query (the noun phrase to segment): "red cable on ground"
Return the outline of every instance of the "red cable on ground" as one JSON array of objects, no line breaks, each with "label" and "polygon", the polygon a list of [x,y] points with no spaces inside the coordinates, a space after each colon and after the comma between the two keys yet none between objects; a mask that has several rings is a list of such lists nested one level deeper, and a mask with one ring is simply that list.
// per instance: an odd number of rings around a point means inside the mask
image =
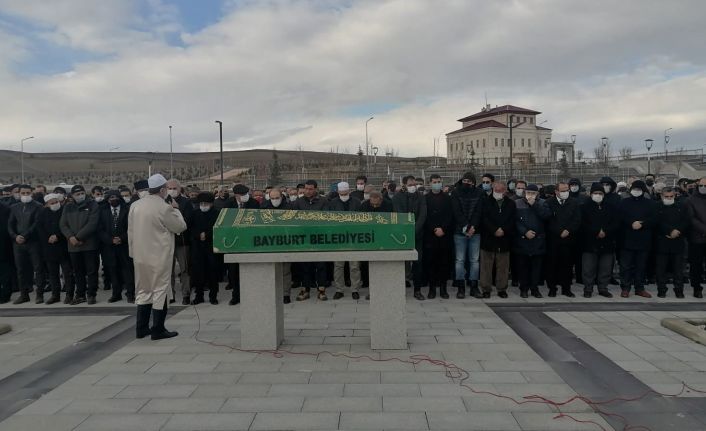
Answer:
[{"label": "red cable on ground", "polygon": [[650,389],[638,396],[628,398],[618,397],[602,401],[596,401],[580,395],[573,396],[563,401],[555,401],[541,395],[533,394],[525,396],[520,400],[513,397],[493,392],[475,389],[465,382],[470,379],[470,372],[448,361],[433,358],[424,354],[418,354],[410,355],[408,359],[397,357],[392,357],[381,359],[364,354],[356,355],[340,352],[323,351],[315,352],[296,352],[278,349],[274,350],[250,350],[200,339],[201,322],[197,307],[193,306],[197,317],[198,328],[193,337],[196,341],[216,347],[221,347],[240,352],[271,355],[275,358],[283,358],[287,356],[300,356],[317,357],[321,355],[357,360],[362,359],[374,362],[396,362],[417,365],[421,363],[428,363],[444,369],[445,375],[455,383],[475,394],[486,395],[501,399],[509,400],[517,405],[530,404],[544,404],[555,408],[559,412],[552,420],[567,418],[581,424],[592,424],[602,431],[610,431],[594,420],[583,420],[562,412],[560,408],[576,401],[582,401],[598,414],[619,419],[624,425],[621,431],[653,431],[644,425],[630,425],[624,416],[603,410],[599,406],[607,405],[620,402],[621,403],[635,402],[643,399],[652,394],[665,397],[678,397],[688,390],[698,393],[706,394],[704,390],[696,389],[683,382],[681,390],[675,394],[668,394]]}]

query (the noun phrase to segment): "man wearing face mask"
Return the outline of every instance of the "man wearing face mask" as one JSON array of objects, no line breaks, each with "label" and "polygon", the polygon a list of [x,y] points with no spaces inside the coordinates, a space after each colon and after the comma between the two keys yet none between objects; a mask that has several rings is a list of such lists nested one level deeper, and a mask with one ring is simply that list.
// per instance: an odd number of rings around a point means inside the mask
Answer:
[{"label": "man wearing face mask", "polygon": [[130,206],[130,205],[134,200],[133,195],[130,190],[127,186],[119,186],[118,190],[119,190],[120,195],[126,205]]},{"label": "man wearing face mask", "polygon": [[[310,299],[310,292],[312,288],[318,289],[318,299],[322,301],[328,300],[326,293],[326,287],[328,287],[328,275],[325,262],[303,262],[296,265],[298,271],[302,278],[302,288],[296,298],[297,302]],[[304,196],[298,199],[292,204],[292,209],[304,211],[327,211],[330,203],[318,193],[318,183],[314,180],[306,180],[304,191]]]},{"label": "man wearing face mask", "polygon": [[607,288],[612,274],[616,241],[620,226],[620,217],[616,208],[605,200],[605,193],[602,183],[595,182],[591,185],[590,194],[590,200],[581,207],[582,214],[581,219],[580,248],[582,252],[582,282],[584,286],[584,298],[592,297],[594,288],[597,284],[598,295],[609,298],[613,296]]},{"label": "man wearing face mask", "polygon": [[37,228],[38,219],[43,207],[32,198],[32,188],[28,185],[22,185],[18,187],[20,197],[19,202],[12,205],[8,225],[8,231],[13,242],[13,251],[19,282],[20,295],[13,304],[20,304],[30,301],[29,294],[32,290],[34,274],[37,275],[36,283],[37,287],[36,296],[36,303],[43,303],[44,273]]},{"label": "man wearing face mask", "polygon": [[443,185],[441,177],[437,174],[433,174],[430,178],[431,191],[426,196],[427,218],[424,230],[424,247],[426,272],[429,278],[429,288],[427,298],[432,299],[436,297],[436,290],[438,286],[441,299],[448,299],[447,284],[451,269],[450,264],[452,257],[453,231],[454,227],[453,218],[453,207],[450,196],[442,192]]},{"label": "man wearing face mask", "polygon": [[246,186],[242,184],[238,184],[233,187],[233,191],[235,204],[235,208],[248,209],[259,209],[260,207],[257,201],[251,198],[249,193],[250,189]]},{"label": "man wearing face mask", "polygon": [[508,194],[508,197],[514,201],[516,201],[524,198],[524,194],[527,186],[527,182],[523,180],[517,180],[515,183],[515,187],[512,194]]},{"label": "man wearing face mask", "polygon": [[[283,298],[283,302],[287,304],[291,303],[291,291],[292,287],[299,287],[302,282],[302,277],[299,271],[300,267],[295,264],[285,263],[283,266],[283,285],[284,289]],[[292,204],[285,199],[279,189],[275,188],[269,191],[269,199],[266,203],[264,209],[275,210],[288,210],[292,209]],[[294,196],[296,199],[296,190],[294,190]],[[237,300],[239,303],[239,298]]]},{"label": "man wearing face mask", "polygon": [[[155,340],[177,336],[179,333],[167,331],[164,325],[167,313],[168,303],[172,296],[170,279],[171,279],[174,250],[174,235],[185,231],[188,227],[176,205],[171,205],[165,202],[167,196],[166,179],[160,174],[155,174],[148,179],[149,195],[131,205],[128,217],[128,238],[130,254],[134,261],[137,313],[136,334],[137,338],[143,338],[149,335]],[[149,327],[150,312],[152,314],[153,326]]]},{"label": "man wearing face mask", "polygon": [[141,179],[134,183],[134,189],[137,196],[137,199],[141,199],[149,195],[149,188],[148,181],[144,179]]},{"label": "man wearing face mask", "polygon": [[98,285],[98,272],[99,260],[98,251],[99,243],[97,233],[100,215],[97,204],[92,200],[87,199],[85,188],[81,185],[74,185],[71,190],[73,201],[64,207],[60,223],[62,233],[68,240],[68,250],[74,272],[77,289],[72,305],[76,305],[85,302],[92,305],[96,303],[96,296]]},{"label": "man wearing face mask", "polygon": [[204,290],[208,287],[210,303],[214,305],[218,304],[217,296],[219,288],[220,274],[222,274],[222,254],[213,253],[213,227],[220,212],[213,207],[214,195],[208,192],[203,192],[198,195],[199,211],[193,215],[193,225],[190,230],[192,249],[193,282],[195,287],[195,297],[191,303],[195,305],[204,302]]},{"label": "man wearing face mask", "polygon": [[561,294],[570,298],[575,296],[571,290],[573,275],[572,271],[576,242],[581,224],[581,211],[578,201],[570,196],[570,189],[567,183],[561,182],[556,185],[555,195],[547,200],[547,204],[552,214],[548,222],[547,244],[548,254],[547,276],[548,296],[555,297],[557,292],[557,286],[561,286]]},{"label": "man wearing face mask", "polygon": [[50,304],[59,302],[62,288],[61,283],[60,272],[64,274],[66,293],[64,304],[69,304],[73,301],[74,289],[73,271],[68,252],[66,239],[60,230],[60,221],[63,209],[59,201],[59,195],[52,193],[45,196],[45,207],[39,215],[38,225],[38,233],[43,257],[47,267],[47,274],[51,291],[51,296],[45,303]]},{"label": "man wearing face mask", "polygon": [[12,242],[8,230],[4,227],[8,226],[10,211],[9,207],[4,201],[0,200],[0,304],[4,304],[9,302],[12,294],[12,283],[11,279],[13,275],[12,266]]},{"label": "man wearing face mask", "polygon": [[486,196],[487,197],[491,196],[492,194],[492,188],[494,181],[495,183],[495,178],[492,174],[488,173],[482,175],[481,181],[481,185],[482,189]]},{"label": "man wearing face mask", "polygon": [[621,279],[621,297],[628,298],[630,291],[634,286],[635,294],[647,298],[651,298],[651,294],[644,289],[644,283],[647,260],[652,243],[653,229],[656,222],[656,206],[652,200],[645,197],[647,189],[643,181],[635,180],[630,187],[630,197],[622,200],[619,206],[619,211],[622,217],[622,226],[624,237],[622,244],[620,259]]},{"label": "man wearing face mask", "polygon": [[650,197],[654,198],[655,193],[654,190],[655,181],[655,177],[653,174],[649,173],[645,176],[645,184],[647,188],[647,193]]},{"label": "man wearing face mask", "polygon": [[180,182],[176,179],[170,179],[167,183],[167,191],[168,195],[166,199],[167,203],[175,202],[187,225],[187,230],[180,234],[175,235],[175,250],[173,270],[171,281],[172,290],[176,296],[176,279],[179,277],[182,300],[182,305],[188,305],[190,300],[191,286],[189,275],[190,266],[189,261],[190,254],[189,253],[190,239],[189,228],[192,222],[193,207],[189,199],[181,194],[182,188]]},{"label": "man wearing face mask", "polygon": [[411,263],[407,262],[406,267],[406,278],[413,286],[413,295],[418,300],[424,300],[425,298],[421,292],[421,288],[424,280],[423,267],[423,249],[424,227],[426,222],[427,212],[426,201],[421,193],[417,192],[416,185],[416,180],[414,176],[410,175],[403,178],[403,181],[406,186],[406,191],[395,194],[392,200],[393,208],[394,212],[401,213],[412,213],[415,217],[415,248],[418,254],[418,260]]},{"label": "man wearing face mask", "polygon": [[[469,295],[479,299],[483,296],[478,287],[478,282],[480,274],[480,265],[479,261],[480,251],[480,216],[482,205],[482,200],[485,196],[480,188],[475,187],[475,177],[472,172],[466,172],[456,184],[452,197],[455,223],[454,241],[455,249],[455,277],[454,284],[457,288],[457,299],[465,298],[465,286],[467,282],[469,289]],[[468,264],[468,273],[465,271]]]},{"label": "man wearing face mask", "polygon": [[515,229],[515,219],[516,209],[515,202],[506,195],[506,186],[500,181],[493,184],[492,194],[483,200],[481,218],[480,285],[484,299],[490,298],[492,290],[493,278],[493,267],[495,267],[495,282],[497,293],[500,298],[507,298],[508,278],[510,266],[510,251]]},{"label": "man wearing face mask", "polygon": [[382,193],[384,199],[389,201],[391,204],[393,199],[397,192],[397,187],[396,183],[391,181],[392,182],[389,182],[387,186]]},{"label": "man wearing face mask", "polygon": [[546,252],[546,223],[553,214],[543,199],[539,198],[539,188],[534,184],[529,184],[526,189],[524,198],[516,200],[516,230],[514,248],[520,280],[520,292],[522,298],[528,298],[530,292],[534,298],[543,298],[538,288],[541,276],[543,256]]},{"label": "man wearing face mask", "polygon": [[[361,203],[357,198],[353,197],[348,182],[338,182],[337,189],[338,196],[329,202],[329,210],[334,211],[360,211]],[[337,300],[343,297],[345,284],[344,279],[345,261],[334,262],[333,280],[336,291],[332,299]],[[355,301],[359,299],[359,290],[362,286],[362,282],[359,261],[348,261],[350,276],[352,297]]]},{"label": "man wearing face mask", "polygon": [[702,298],[702,289],[701,282],[703,274],[704,260],[706,257],[706,177],[702,177],[697,183],[696,191],[687,198],[685,202],[690,221],[690,226],[688,234],[688,238],[689,278],[695,297]]},{"label": "man wearing face mask", "polygon": [[[250,196],[250,189],[243,184],[236,184],[232,189],[234,197],[230,207],[242,209],[261,209],[260,204]],[[240,303],[240,287],[239,264],[235,263],[224,264],[227,272],[228,283],[225,290],[232,290],[232,297],[228,305],[236,305]],[[214,206],[216,210],[220,210],[218,203],[218,199],[215,199]]]},{"label": "man wearing face mask", "polygon": [[369,199],[362,203],[360,211],[365,212],[392,212],[393,208],[390,202],[383,198],[382,193],[373,190],[370,193]]},{"label": "man wearing face mask", "polygon": [[111,190],[106,193],[107,201],[107,207],[99,211],[100,217],[98,235],[103,247],[105,258],[103,262],[108,268],[108,272],[111,277],[112,294],[108,301],[112,303],[122,300],[122,291],[126,291],[127,302],[134,303],[135,298],[134,279],[134,267],[129,255],[127,232],[128,228],[127,224],[129,208],[116,190]]},{"label": "man wearing face mask", "polygon": [[362,202],[367,199],[364,196],[365,190],[367,186],[367,177],[364,175],[360,175],[356,177],[356,190],[351,192],[351,197],[355,198]]},{"label": "man wearing face mask", "polygon": [[[110,265],[106,264],[109,258],[107,255],[108,252],[105,245],[101,243],[99,246],[99,253],[103,271],[103,286],[104,290],[112,290],[111,281],[115,276],[111,276],[110,272]],[[104,196],[104,189],[100,186],[94,186],[91,190],[91,197],[96,203],[99,209],[99,213],[101,213],[107,208],[108,204]]]},{"label": "man wearing face mask", "polygon": [[661,194],[661,204],[658,203],[655,246],[656,250],[656,274],[658,297],[662,298],[666,297],[667,290],[668,268],[671,268],[675,297],[684,298],[683,280],[684,268],[684,255],[686,248],[686,242],[687,232],[690,222],[687,208],[680,203],[675,203],[676,191],[670,187],[664,187]]},{"label": "man wearing face mask", "polygon": [[[525,195],[525,191],[527,186],[527,182],[523,180],[512,180],[514,189],[511,193],[509,190],[506,193],[509,199],[513,200],[516,204],[518,200],[523,199]],[[517,257],[515,251],[511,249],[510,256],[510,268],[512,279],[512,287],[519,287],[519,277],[520,271],[518,267],[518,263],[520,259]]]},{"label": "man wearing face mask", "polygon": [[515,199],[515,192],[517,181],[516,179],[509,179],[507,182],[507,189],[506,193],[508,197],[514,201]]}]

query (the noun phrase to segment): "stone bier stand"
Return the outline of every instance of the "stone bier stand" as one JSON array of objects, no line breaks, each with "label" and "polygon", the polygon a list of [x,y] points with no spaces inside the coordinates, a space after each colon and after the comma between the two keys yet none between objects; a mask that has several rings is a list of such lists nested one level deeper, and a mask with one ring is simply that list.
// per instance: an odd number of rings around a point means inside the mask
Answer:
[{"label": "stone bier stand", "polygon": [[352,261],[369,262],[370,322],[371,349],[407,349],[405,261],[416,261],[418,256],[414,246],[414,218],[411,214],[257,210],[223,209],[214,228],[214,252],[224,254],[224,263],[239,263],[240,283],[241,348],[248,350],[276,350],[284,340],[284,306],[283,301],[284,265],[299,262],[325,262]]}]

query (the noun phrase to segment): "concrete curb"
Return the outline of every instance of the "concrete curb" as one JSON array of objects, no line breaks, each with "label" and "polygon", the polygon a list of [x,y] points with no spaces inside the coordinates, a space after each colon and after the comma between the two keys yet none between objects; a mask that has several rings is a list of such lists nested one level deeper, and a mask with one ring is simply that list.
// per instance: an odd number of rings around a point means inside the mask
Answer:
[{"label": "concrete curb", "polygon": [[4,334],[11,331],[12,327],[8,324],[4,324],[0,323],[0,335]]},{"label": "concrete curb", "polygon": [[688,319],[666,318],[661,321],[662,326],[688,338],[695,342],[706,346],[706,331],[703,327],[706,323],[706,319]]}]

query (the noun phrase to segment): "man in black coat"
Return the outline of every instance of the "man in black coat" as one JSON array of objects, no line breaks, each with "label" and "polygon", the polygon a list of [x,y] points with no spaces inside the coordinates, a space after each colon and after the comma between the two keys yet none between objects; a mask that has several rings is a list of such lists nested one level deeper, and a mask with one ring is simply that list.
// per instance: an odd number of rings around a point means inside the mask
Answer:
[{"label": "man in black coat", "polygon": [[204,290],[208,287],[210,303],[214,305],[218,304],[217,296],[219,288],[220,275],[222,271],[223,255],[213,252],[213,227],[220,213],[214,206],[214,195],[209,192],[202,192],[198,194],[199,211],[193,214],[193,224],[190,230],[191,240],[192,277],[196,292],[192,304],[198,304],[204,302]]},{"label": "man in black coat", "polygon": [[[361,202],[357,198],[353,197],[348,182],[339,182],[337,185],[337,197],[331,200],[329,204],[329,210],[334,211],[342,211],[346,212],[351,211],[360,211]],[[336,290],[333,299],[338,300],[344,296],[345,279],[344,274],[346,261],[336,261],[333,265],[333,276],[334,286]],[[361,272],[360,269],[361,264],[360,261],[348,261],[349,266],[352,297],[355,301],[359,299],[359,290],[362,286]]]},{"label": "man in black coat", "polygon": [[690,273],[689,278],[695,298],[703,298],[701,282],[703,274],[704,262],[706,258],[706,177],[698,180],[696,191],[686,197],[684,203],[688,211],[690,223],[690,228],[688,233],[689,245],[688,252]]},{"label": "man in black coat", "polygon": [[45,303],[52,304],[60,301],[60,293],[62,288],[59,274],[63,273],[65,282],[66,292],[64,304],[70,304],[73,300],[75,285],[73,277],[73,272],[67,247],[67,241],[60,229],[60,221],[63,209],[59,200],[59,195],[52,193],[44,197],[46,204],[39,216],[38,225],[38,235],[42,250],[42,254],[47,267],[49,283],[52,295]]},{"label": "man in black coat", "polygon": [[393,208],[391,202],[383,197],[383,193],[376,191],[371,191],[370,194],[369,199],[361,203],[360,211],[365,212],[393,212]]},{"label": "man in black coat", "polygon": [[[300,287],[302,282],[302,278],[299,265],[295,263],[283,263],[283,301],[285,305],[291,303],[291,289],[294,287]],[[269,198],[265,203],[264,209],[271,210],[292,210],[292,202],[290,202],[283,196],[281,191],[278,188],[274,188],[269,191]],[[295,189],[292,196],[297,197]]]},{"label": "man in black coat", "polygon": [[620,217],[615,206],[605,200],[605,190],[601,183],[596,182],[591,185],[589,201],[582,206],[580,241],[579,247],[582,251],[582,282],[584,286],[584,297],[589,298],[593,295],[594,285],[597,285],[598,294],[603,297],[612,298],[612,294],[608,291],[608,285],[612,274],[616,241],[620,226]]},{"label": "man in black coat", "polygon": [[[465,285],[467,280],[469,287],[469,295],[482,299],[482,295],[478,287],[478,283],[480,272],[480,245],[481,241],[480,224],[481,201],[486,196],[481,189],[476,187],[475,175],[471,172],[466,172],[457,183],[452,194],[452,200],[455,224],[454,235],[455,257],[455,279],[454,284],[457,288],[457,298],[461,299],[465,297]],[[468,264],[468,271],[465,270]]]},{"label": "man in black coat", "polygon": [[508,278],[510,267],[510,254],[516,221],[516,203],[507,195],[506,185],[502,182],[494,182],[491,195],[484,199],[480,220],[481,245],[480,256],[480,287],[484,298],[490,298],[492,290],[493,278],[493,267],[495,267],[495,282],[497,293],[500,298],[507,298]]},{"label": "man in black coat", "polygon": [[[250,198],[250,189],[243,184],[236,184],[232,189],[234,197],[231,199],[226,198],[229,202],[219,204],[220,199],[214,195],[213,206],[218,213],[223,208],[256,209],[261,209],[260,204],[254,199]],[[239,264],[235,263],[230,263],[225,265],[228,274],[228,282],[226,290],[232,290],[231,300],[229,301],[229,305],[236,305],[240,303],[240,285]]]},{"label": "man in black coat", "polygon": [[552,213],[545,201],[538,197],[540,188],[534,184],[529,184],[525,190],[524,197],[515,201],[516,207],[516,223],[515,238],[513,249],[517,258],[517,265],[519,274],[521,298],[527,298],[530,292],[534,298],[542,298],[542,294],[537,289],[540,281],[543,257],[546,252],[546,224]]},{"label": "man in black coat", "polygon": [[443,186],[441,177],[437,174],[432,174],[430,178],[430,186],[431,190],[426,196],[427,217],[424,229],[424,248],[426,259],[427,272],[429,279],[429,289],[427,297],[431,299],[436,297],[436,287],[440,288],[440,298],[448,299],[447,284],[451,268],[450,263],[452,258],[453,213],[451,197],[442,191]]},{"label": "man in black coat", "polygon": [[[325,291],[329,284],[325,262],[303,262],[296,265],[302,277],[302,288],[295,299],[299,301],[310,299],[310,292],[312,288],[318,289],[318,299],[324,301],[328,299]],[[304,196],[297,199],[293,204],[291,209],[305,211],[327,211],[329,207],[329,202],[323,197],[319,195],[317,182],[314,180],[307,180],[304,185]]]},{"label": "man in black coat", "polygon": [[684,262],[684,255],[686,248],[686,238],[690,221],[687,209],[682,203],[676,203],[676,191],[670,187],[664,187],[661,193],[661,202],[657,209],[656,239],[655,243],[656,251],[656,276],[658,292],[658,297],[662,298],[666,297],[667,287],[667,269],[671,267],[675,297],[684,298],[683,284]]},{"label": "man in black coat", "polygon": [[20,296],[12,303],[21,304],[30,301],[29,294],[33,287],[34,274],[38,275],[36,279],[37,290],[36,295],[36,303],[43,303],[44,276],[43,263],[41,256],[41,248],[38,236],[37,227],[38,217],[44,207],[32,198],[32,188],[28,185],[21,185],[19,188],[20,200],[11,207],[7,228],[10,237],[13,242],[13,252],[19,280]]},{"label": "man in black coat", "polygon": [[113,303],[122,300],[122,293],[125,289],[127,302],[135,303],[134,264],[129,255],[128,240],[128,219],[129,207],[124,201],[117,190],[111,190],[106,193],[107,201],[107,206],[99,211],[100,217],[98,232],[98,237],[101,243],[104,257],[104,263],[107,267],[111,279],[112,295],[107,302]]},{"label": "man in black coat", "polygon": [[548,222],[547,236],[548,262],[546,278],[549,291],[547,296],[555,298],[557,291],[557,286],[561,286],[561,294],[570,298],[575,296],[571,290],[573,276],[572,271],[576,242],[581,224],[581,214],[579,201],[571,197],[569,185],[563,181],[556,185],[556,195],[547,200],[547,204],[552,214]]},{"label": "man in black coat", "polygon": [[0,202],[0,305],[10,301],[12,290],[12,285],[11,278],[13,273],[12,268],[12,242],[7,227],[10,215],[10,209],[4,202]]},{"label": "man in black coat", "polygon": [[423,269],[423,247],[424,229],[427,214],[426,201],[421,193],[417,191],[416,180],[414,176],[410,175],[403,178],[406,189],[398,193],[392,198],[393,210],[398,213],[410,213],[414,214],[415,220],[415,248],[418,254],[418,260],[411,263],[406,262],[406,278],[408,282],[411,280],[413,287],[413,295],[418,300],[424,300],[425,298],[421,292],[421,288],[424,280]]},{"label": "man in black coat", "polygon": [[621,276],[621,297],[625,298],[629,297],[630,289],[634,287],[636,295],[651,299],[651,294],[644,289],[645,272],[647,260],[652,244],[653,231],[656,221],[656,206],[653,200],[646,195],[647,189],[643,181],[637,179],[630,187],[630,196],[620,202],[619,211],[622,217],[622,226],[624,237],[620,256]]}]

